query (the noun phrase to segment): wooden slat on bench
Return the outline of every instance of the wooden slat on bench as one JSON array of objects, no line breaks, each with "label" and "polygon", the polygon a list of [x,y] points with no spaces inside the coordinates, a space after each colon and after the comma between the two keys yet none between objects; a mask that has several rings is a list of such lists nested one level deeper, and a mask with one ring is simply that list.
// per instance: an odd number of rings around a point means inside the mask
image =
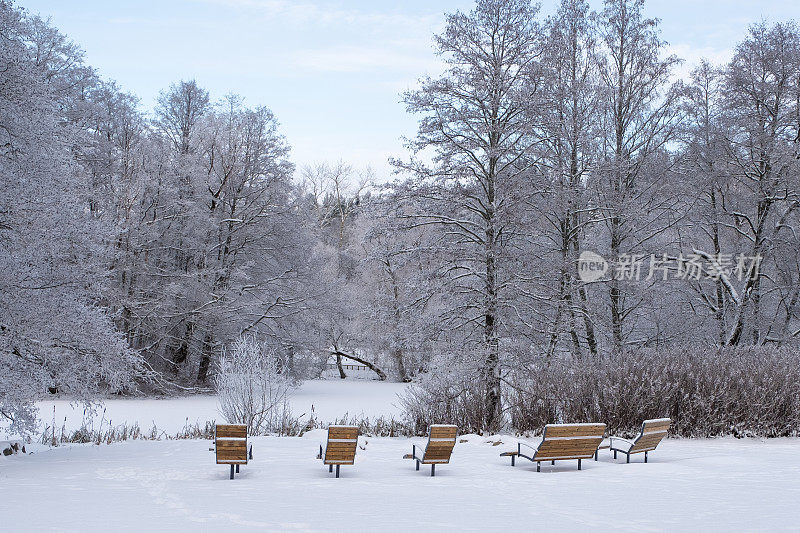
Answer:
[{"label": "wooden slat on bench", "polygon": [[232,440],[218,439],[215,443],[217,450],[228,449],[247,449],[247,440]]},{"label": "wooden slat on bench", "polygon": [[216,438],[247,438],[247,425],[216,425]]},{"label": "wooden slat on bench", "polygon": [[357,439],[359,431],[358,427],[352,426],[330,426],[328,430],[328,439]]},{"label": "wooden slat on bench", "polygon": [[589,423],[585,424],[549,424],[545,426],[545,431],[544,435],[546,439],[553,438],[597,436],[598,435],[602,436],[605,430],[606,425],[602,423]]},{"label": "wooden slat on bench", "polygon": [[430,429],[430,439],[436,439],[440,438],[451,439],[455,439],[457,435],[458,427],[454,425],[432,425]]}]

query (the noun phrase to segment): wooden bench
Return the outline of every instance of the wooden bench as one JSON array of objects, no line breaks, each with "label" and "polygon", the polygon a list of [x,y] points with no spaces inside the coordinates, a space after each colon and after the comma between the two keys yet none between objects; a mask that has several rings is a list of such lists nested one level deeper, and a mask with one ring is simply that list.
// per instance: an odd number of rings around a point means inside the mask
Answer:
[{"label": "wooden bench", "polygon": [[248,451],[247,432],[247,425],[215,425],[215,431],[214,448],[209,449],[216,452],[216,464],[230,464],[230,479],[234,479],[234,472],[239,473],[239,465],[243,464],[247,464],[249,459],[252,459],[252,446]]},{"label": "wooden bench", "polygon": [[322,459],[324,464],[329,465],[329,472],[332,472],[334,465],[336,470],[335,477],[339,478],[340,465],[353,465],[355,457],[358,440],[359,428],[355,426],[329,426],[327,441],[324,450],[322,445],[320,445],[318,459]]},{"label": "wooden bench", "polygon": [[[550,461],[552,465],[558,460],[578,460],[578,470],[580,470],[582,459],[589,459],[593,457],[602,441],[606,426],[602,423],[587,423],[583,424],[549,424],[545,426],[542,440],[536,448],[520,442],[516,451],[502,453],[501,456],[509,456],[514,467],[516,457],[523,457],[537,464],[537,472],[540,472],[541,461]],[[522,449],[523,445],[535,451],[532,455],[526,455]]]},{"label": "wooden bench", "polygon": [[429,437],[425,449],[420,458],[416,453],[416,445],[412,445],[412,453],[404,455],[404,459],[412,459],[416,461],[416,470],[418,471],[421,464],[431,464],[431,477],[435,476],[435,468],[436,464],[445,464],[449,463],[456,440],[458,427],[454,425],[432,425],[429,430]]},{"label": "wooden bench", "polygon": [[644,453],[644,461],[646,464],[648,457],[648,452],[655,450],[658,445],[666,435],[671,424],[671,418],[662,418],[660,419],[652,419],[644,421],[639,435],[632,441],[617,437],[610,437],[609,448],[617,459],[617,452],[625,453],[627,458],[626,462],[629,463],[631,454]]}]

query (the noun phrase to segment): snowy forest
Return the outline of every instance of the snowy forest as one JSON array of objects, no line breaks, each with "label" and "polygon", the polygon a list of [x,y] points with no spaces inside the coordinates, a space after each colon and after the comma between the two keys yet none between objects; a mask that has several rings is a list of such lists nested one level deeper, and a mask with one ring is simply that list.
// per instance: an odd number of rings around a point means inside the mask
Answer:
[{"label": "snowy forest", "polygon": [[[447,14],[444,31],[432,37],[432,50],[447,66],[442,72],[421,77],[415,88],[397,96],[418,121],[418,130],[391,162],[395,172],[385,176],[342,159],[297,166],[277,115],[236,95],[212,95],[193,79],[165,79],[156,107],[146,110],[134,95],[87,64],[80,46],[46,20],[6,0],[0,0],[0,414],[18,432],[34,430],[37,399],[58,394],[84,400],[110,395],[157,395],[208,391],[236,345],[252,344],[270,360],[259,363],[295,380],[311,380],[329,371],[345,379],[348,364],[365,365],[377,380],[415,383],[402,402],[413,427],[457,420],[464,431],[533,430],[567,413],[629,429],[648,417],[671,416],[676,434],[794,435],[800,426],[800,28],[792,21],[755,21],[740,39],[730,63],[688,65],[669,53],[657,20],[644,16],[644,0],[607,0],[596,13],[585,0],[563,0],[552,15],[527,0],[478,0],[470,11]],[[587,257],[605,260],[601,277],[582,276]]]}]

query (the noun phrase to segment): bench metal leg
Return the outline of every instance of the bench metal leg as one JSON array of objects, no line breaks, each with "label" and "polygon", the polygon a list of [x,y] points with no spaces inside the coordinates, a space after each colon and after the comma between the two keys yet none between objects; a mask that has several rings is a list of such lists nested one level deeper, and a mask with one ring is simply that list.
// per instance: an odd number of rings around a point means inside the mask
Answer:
[{"label": "bench metal leg", "polygon": [[537,472],[541,472],[540,471],[541,462],[539,460],[537,463]]},{"label": "bench metal leg", "polygon": [[252,444],[251,443],[249,450],[248,459],[251,460],[253,459],[252,446]]},{"label": "bench metal leg", "polygon": [[230,479],[233,480],[234,478],[234,473],[235,469],[233,464],[231,464],[230,467]]},{"label": "bench metal leg", "polygon": [[330,464],[329,467],[329,473],[333,472],[333,464]]},{"label": "bench metal leg", "polygon": [[626,454],[627,458],[626,462],[629,463],[630,461],[630,453],[628,453]]},{"label": "bench metal leg", "polygon": [[617,452],[618,451],[614,450],[613,449],[614,459],[617,459]]},{"label": "bench metal leg", "polygon": [[435,475],[435,464],[432,464],[431,467],[431,477],[434,477]]},{"label": "bench metal leg", "polygon": [[645,452],[644,461],[646,464],[648,461],[648,452]]},{"label": "bench metal leg", "polygon": [[551,465],[555,465],[555,460],[552,460],[551,463]]},{"label": "bench metal leg", "polygon": [[597,461],[598,461],[598,454],[599,450],[596,450],[594,456],[594,460]]},{"label": "bench metal leg", "polygon": [[578,460],[578,470],[581,470],[581,461],[583,460],[579,459]]},{"label": "bench metal leg", "polygon": [[420,464],[418,460],[416,462],[416,471],[419,471],[419,468]]},{"label": "bench metal leg", "polygon": [[513,454],[511,457],[512,467],[515,466],[515,457]]},{"label": "bench metal leg", "polygon": [[236,473],[238,474],[240,471],[239,466],[241,465],[237,464],[235,470]]},{"label": "bench metal leg", "polygon": [[340,465],[337,464],[336,467],[336,472],[335,477],[338,478],[339,478],[340,470]]}]

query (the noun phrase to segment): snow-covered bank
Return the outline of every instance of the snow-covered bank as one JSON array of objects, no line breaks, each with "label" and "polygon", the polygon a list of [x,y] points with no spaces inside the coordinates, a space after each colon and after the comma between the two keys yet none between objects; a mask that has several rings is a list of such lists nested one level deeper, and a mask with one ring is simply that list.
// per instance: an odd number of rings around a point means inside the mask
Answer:
[{"label": "snow-covered bank", "polygon": [[[322,423],[331,422],[346,415],[350,417],[397,417],[400,413],[397,395],[406,389],[407,384],[357,380],[311,380],[303,383],[292,395],[290,402],[294,416],[302,416],[306,420],[313,406],[316,418]],[[218,411],[217,398],[213,394],[161,399],[121,398],[108,399],[104,401],[106,425],[110,421],[115,425],[136,423],[146,431],[154,425],[160,430],[173,435],[182,429],[187,423],[203,425],[206,421],[222,419]],[[83,407],[71,404],[68,400],[49,400],[37,403],[42,424],[52,425],[54,406],[57,429],[64,423],[67,432],[80,428],[83,418]],[[102,416],[102,407],[95,417],[95,429],[99,426]]]},{"label": "snow-covered bank", "polygon": [[361,438],[355,466],[343,467],[341,479],[334,479],[314,456],[325,431],[317,430],[302,437],[262,437],[253,439],[255,459],[231,482],[226,465],[215,465],[208,441],[137,441],[104,446],[80,445],[41,451],[32,455],[0,458],[0,484],[8,488],[0,501],[3,531],[355,531],[527,531],[546,526],[555,531],[797,531],[800,469],[800,439],[749,440],[665,440],[648,463],[613,461],[607,451],[578,472],[574,461],[543,465],[538,474],[533,463],[523,461],[515,468],[497,454],[514,446],[515,438],[501,437],[503,444],[494,447],[488,438],[472,436],[456,445],[452,463],[437,468],[437,477],[430,478],[426,467],[416,472],[411,462],[400,458],[422,439]]}]

